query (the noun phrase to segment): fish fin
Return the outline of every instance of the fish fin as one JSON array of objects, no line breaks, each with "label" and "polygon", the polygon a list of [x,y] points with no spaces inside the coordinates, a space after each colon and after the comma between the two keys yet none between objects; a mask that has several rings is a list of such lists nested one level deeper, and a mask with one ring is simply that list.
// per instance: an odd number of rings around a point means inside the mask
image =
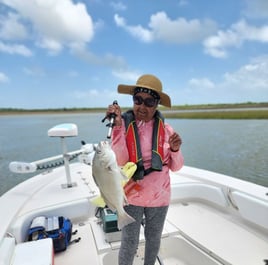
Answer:
[{"label": "fish fin", "polygon": [[128,205],[129,204],[127,199],[127,195],[126,197],[125,192],[123,197],[124,201],[124,205]]},{"label": "fish fin", "polygon": [[104,208],[106,205],[106,204],[104,200],[101,196],[99,196],[92,198],[90,201],[91,203],[98,207],[100,207]]},{"label": "fish fin", "polygon": [[97,187],[98,187],[98,183],[97,183],[96,179],[92,173],[92,175],[93,179]]},{"label": "fish fin", "polygon": [[125,212],[123,213],[119,215],[118,214],[118,218],[117,225],[119,230],[120,230],[125,226],[136,221],[136,220]]}]

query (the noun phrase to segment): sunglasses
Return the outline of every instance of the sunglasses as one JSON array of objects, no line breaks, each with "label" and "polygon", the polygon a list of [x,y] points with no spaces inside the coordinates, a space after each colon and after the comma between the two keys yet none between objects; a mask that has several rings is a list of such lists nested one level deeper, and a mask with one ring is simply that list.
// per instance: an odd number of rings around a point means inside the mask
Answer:
[{"label": "sunglasses", "polygon": [[138,96],[134,95],[133,97],[133,101],[135,105],[141,105],[143,102],[146,107],[150,107],[150,108],[155,106],[156,105],[157,105],[158,100],[154,98],[151,97],[143,99],[141,96]]}]

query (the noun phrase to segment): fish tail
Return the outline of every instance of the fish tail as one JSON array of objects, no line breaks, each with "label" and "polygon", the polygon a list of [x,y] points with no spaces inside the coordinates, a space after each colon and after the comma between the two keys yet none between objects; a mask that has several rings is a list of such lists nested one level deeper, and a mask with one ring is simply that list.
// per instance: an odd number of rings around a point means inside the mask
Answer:
[{"label": "fish tail", "polygon": [[125,212],[119,215],[118,216],[118,229],[120,230],[125,226],[136,221],[136,220]]}]

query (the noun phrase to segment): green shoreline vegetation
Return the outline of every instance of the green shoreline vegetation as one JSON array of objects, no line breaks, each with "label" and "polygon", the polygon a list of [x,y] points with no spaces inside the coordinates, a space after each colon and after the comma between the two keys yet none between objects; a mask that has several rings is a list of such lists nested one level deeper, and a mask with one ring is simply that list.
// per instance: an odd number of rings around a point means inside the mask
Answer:
[{"label": "green shoreline vegetation", "polygon": [[[250,102],[245,103],[225,104],[213,104],[191,105],[184,105],[174,106],[170,109],[160,107],[160,109],[163,113],[166,118],[175,119],[268,119],[268,102],[256,103]],[[69,108],[47,109],[28,109],[6,108],[0,108],[0,115],[41,114],[71,113],[105,113],[106,108]],[[123,111],[130,109],[126,107],[122,108]]]}]

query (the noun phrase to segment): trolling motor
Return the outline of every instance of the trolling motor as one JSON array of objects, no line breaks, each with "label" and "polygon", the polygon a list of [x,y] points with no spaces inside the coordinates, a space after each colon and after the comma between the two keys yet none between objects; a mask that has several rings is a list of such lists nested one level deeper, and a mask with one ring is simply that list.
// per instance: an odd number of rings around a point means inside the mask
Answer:
[{"label": "trolling motor", "polygon": [[[115,120],[116,115],[115,113],[111,113],[111,114],[105,116],[102,120],[103,123],[107,118],[110,122],[106,125],[108,128],[107,138],[110,139],[111,137],[112,130],[115,124],[114,122]],[[113,105],[118,105],[117,101],[115,99],[113,102]]]},{"label": "trolling motor", "polygon": [[53,137],[60,137],[63,151],[63,154],[47,158],[32,162],[26,162],[14,161],[9,164],[9,168],[12,172],[17,173],[32,173],[38,170],[55,168],[64,164],[65,168],[67,184],[62,184],[62,188],[69,188],[74,187],[78,184],[72,182],[70,171],[69,162],[78,156],[80,162],[87,164],[91,164],[93,159],[94,151],[94,144],[86,144],[83,140],[81,149],[71,152],[67,152],[67,146],[65,140],[66,137],[74,137],[78,135],[78,129],[76,124],[70,123],[66,123],[64,124],[59,124],[48,130],[48,136]]}]

